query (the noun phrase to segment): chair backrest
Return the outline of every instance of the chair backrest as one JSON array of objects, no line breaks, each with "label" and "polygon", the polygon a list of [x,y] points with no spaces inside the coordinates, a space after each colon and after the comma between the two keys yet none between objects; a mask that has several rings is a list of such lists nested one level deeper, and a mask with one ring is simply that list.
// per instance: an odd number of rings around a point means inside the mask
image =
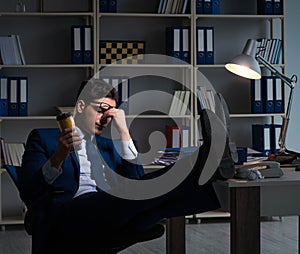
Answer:
[{"label": "chair backrest", "polygon": [[19,172],[21,169],[21,167],[20,166],[6,165],[5,164],[5,168],[11,178],[16,186],[18,190],[20,190],[19,185],[20,187],[19,180]]}]

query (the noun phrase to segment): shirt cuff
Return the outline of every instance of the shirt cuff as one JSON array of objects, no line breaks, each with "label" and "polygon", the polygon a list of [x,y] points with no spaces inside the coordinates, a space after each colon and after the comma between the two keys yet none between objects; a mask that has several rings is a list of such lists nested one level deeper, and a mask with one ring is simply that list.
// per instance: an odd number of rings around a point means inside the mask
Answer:
[{"label": "shirt cuff", "polygon": [[123,159],[128,160],[132,160],[137,158],[138,154],[137,150],[131,138],[129,141],[121,141],[122,153],[122,155]]},{"label": "shirt cuff", "polygon": [[58,170],[54,167],[51,164],[50,160],[48,160],[44,165],[42,168],[43,175],[45,180],[48,184],[52,184],[62,173],[62,170]]}]

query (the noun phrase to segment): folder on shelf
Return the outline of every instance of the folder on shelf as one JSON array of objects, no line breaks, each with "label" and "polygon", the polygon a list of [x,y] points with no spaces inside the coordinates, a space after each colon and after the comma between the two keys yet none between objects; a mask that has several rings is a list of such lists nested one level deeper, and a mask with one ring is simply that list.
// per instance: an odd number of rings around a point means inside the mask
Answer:
[{"label": "folder on shelf", "polygon": [[108,0],[108,12],[115,13],[117,12],[117,0]]},{"label": "folder on shelf", "polygon": [[211,11],[212,9],[211,14],[220,14],[220,0],[212,0],[212,3],[211,6],[212,4]]},{"label": "folder on shelf", "polygon": [[82,36],[81,29],[82,31],[82,26],[72,25],[71,28],[71,51],[72,63],[77,64],[79,64],[83,63],[82,42]]},{"label": "folder on shelf", "polygon": [[183,26],[185,27],[182,27],[182,34],[181,32],[182,38],[182,46],[181,59],[186,62],[189,63],[190,63],[190,39],[189,41],[190,35],[190,29],[191,28]]},{"label": "folder on shelf", "polygon": [[177,148],[181,147],[181,128],[178,126],[171,126],[167,125],[166,128],[165,132],[166,136],[167,143],[166,147],[171,148]]},{"label": "folder on shelf", "polygon": [[284,113],[284,109],[283,96],[284,87],[280,78],[276,77],[273,77],[274,91],[274,112],[277,113]]},{"label": "folder on shelf", "polygon": [[8,115],[11,116],[18,116],[18,78],[16,77],[9,77],[9,94]]},{"label": "folder on shelf", "polygon": [[203,27],[197,27],[196,31],[197,33],[197,39],[196,37],[197,43],[197,48],[196,46],[197,54],[197,64],[205,64],[205,28]]},{"label": "folder on shelf", "polygon": [[273,13],[273,3],[272,1],[274,0],[257,0],[257,12],[258,14],[267,15],[272,15]]},{"label": "folder on shelf", "polygon": [[205,32],[206,32],[205,36],[206,42],[205,59],[205,63],[208,64],[214,64],[214,28],[212,27],[206,27]]},{"label": "folder on shelf", "polygon": [[108,12],[108,1],[110,0],[99,0],[99,11],[104,13],[107,12]]},{"label": "folder on shelf", "polygon": [[179,98],[179,95],[180,91],[178,90],[176,90],[173,95],[171,103],[169,110],[169,115],[173,116],[174,114],[175,116],[175,112],[177,111],[175,111],[179,101],[178,102]]},{"label": "folder on shelf", "polygon": [[82,27],[83,31],[83,63],[86,64],[90,64],[93,62],[92,49],[92,43],[93,39],[92,34],[92,26],[87,25]]},{"label": "folder on shelf", "polygon": [[189,147],[189,136],[190,128],[187,126],[181,126],[181,147]]},{"label": "folder on shelf", "polygon": [[196,14],[203,14],[203,0],[196,0]]},{"label": "folder on shelf", "polygon": [[259,113],[263,113],[262,93],[262,87],[261,80],[253,80],[253,79],[249,82],[251,82],[251,112],[255,114]]},{"label": "folder on shelf", "polygon": [[261,152],[262,152],[263,156],[269,156],[271,153],[271,125],[269,124],[256,124],[252,125],[252,148]]},{"label": "folder on shelf", "polygon": [[158,14],[162,14],[163,13],[162,10],[163,12],[163,8],[164,2],[166,0],[160,0],[157,12]]},{"label": "folder on shelf", "polygon": [[173,26],[171,27],[167,27],[166,30],[166,51],[167,55],[180,59],[181,59],[181,27],[179,26]]},{"label": "folder on shelf", "polygon": [[203,13],[206,14],[211,14],[212,12],[212,0],[202,0],[204,1],[203,6]]},{"label": "folder on shelf", "polygon": [[8,116],[8,77],[4,76],[0,76],[0,86],[1,84],[0,91],[0,116]]},{"label": "folder on shelf", "polygon": [[182,115],[186,115],[188,108],[190,100],[190,96],[191,92],[189,91],[182,91],[184,94],[183,101],[182,99],[182,104],[179,115],[184,116]]},{"label": "folder on shelf", "polygon": [[273,14],[276,15],[282,15],[283,13],[283,0],[273,0]]},{"label": "folder on shelf", "polygon": [[19,94],[18,99],[18,108],[19,112],[18,115],[21,116],[27,116],[28,114],[28,78],[26,77],[19,77],[19,81],[18,83],[19,85],[18,90]]},{"label": "folder on shelf", "polygon": [[273,87],[274,89],[273,80],[273,76],[263,76],[261,80],[262,80],[263,102],[263,106],[265,114],[266,113],[274,113],[274,96]]},{"label": "folder on shelf", "polygon": [[281,131],[282,125],[278,124],[271,124],[271,153],[274,154],[278,153],[280,150],[280,148],[279,143],[278,143]]},{"label": "folder on shelf", "polygon": [[119,98],[119,108],[123,109],[125,113],[125,114],[129,114],[129,100],[128,102],[129,95],[130,84],[129,86],[130,81],[129,78],[125,77],[121,77],[119,80],[118,88]]}]

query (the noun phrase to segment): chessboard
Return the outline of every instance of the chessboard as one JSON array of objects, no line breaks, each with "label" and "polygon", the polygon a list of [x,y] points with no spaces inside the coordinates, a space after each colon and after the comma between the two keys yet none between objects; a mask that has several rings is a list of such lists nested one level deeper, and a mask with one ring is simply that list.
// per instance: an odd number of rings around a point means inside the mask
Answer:
[{"label": "chessboard", "polygon": [[114,63],[119,64],[136,64],[143,63],[145,51],[145,42],[141,41],[104,41],[100,40],[100,54],[99,58],[100,64],[110,64]]}]

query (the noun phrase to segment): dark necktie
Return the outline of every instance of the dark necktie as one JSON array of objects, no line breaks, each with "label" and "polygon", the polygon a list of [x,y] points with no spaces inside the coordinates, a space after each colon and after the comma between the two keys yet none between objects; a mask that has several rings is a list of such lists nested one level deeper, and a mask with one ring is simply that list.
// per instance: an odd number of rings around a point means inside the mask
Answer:
[{"label": "dark necktie", "polygon": [[102,159],[100,154],[98,150],[93,142],[91,138],[92,137],[87,135],[83,138],[86,140],[86,148],[87,158],[91,165],[91,178],[95,181],[97,185],[100,189],[105,190],[110,189],[110,187],[108,183],[105,178],[104,168],[104,164],[102,163]]}]

